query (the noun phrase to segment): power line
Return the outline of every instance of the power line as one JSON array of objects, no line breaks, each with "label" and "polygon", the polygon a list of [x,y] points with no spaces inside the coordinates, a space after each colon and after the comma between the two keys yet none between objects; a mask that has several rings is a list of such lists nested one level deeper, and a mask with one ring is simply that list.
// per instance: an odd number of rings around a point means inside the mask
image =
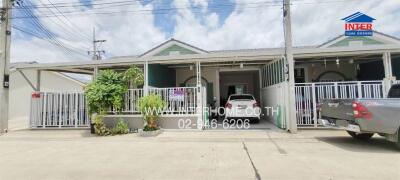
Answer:
[{"label": "power line", "polygon": [[[86,54],[80,51],[82,51],[82,50],[74,48],[75,47],[69,47],[59,40],[53,37],[57,36],[56,35],[48,30],[43,25],[34,14],[33,15],[32,9],[22,9],[22,11],[20,11],[20,13],[34,17],[34,18],[29,19],[32,21],[29,21],[33,27],[34,28],[30,28],[37,33],[42,35],[41,39],[43,36],[54,44],[62,48],[65,52],[66,53],[71,55],[73,54],[77,54],[81,55],[86,56]],[[36,36],[38,35],[36,34],[35,34]]]},{"label": "power line", "polygon": [[[96,11],[98,12],[92,11],[74,11],[62,12],[66,15],[70,16],[89,15],[93,14],[94,15],[104,15],[123,14],[127,13],[138,14],[167,14],[173,11],[178,10],[193,9],[199,11],[193,11],[193,13],[198,13],[202,12],[202,8],[200,7],[178,7],[178,8],[150,9],[135,10],[117,11]],[[281,5],[279,4],[266,4],[268,5],[248,6],[240,7],[243,9],[253,9],[267,7],[281,7]],[[40,14],[42,15],[40,15],[36,17],[44,18],[48,18],[58,16],[60,15]],[[226,9],[218,7],[209,7],[210,10],[220,11],[222,10],[226,10]],[[18,17],[13,17],[13,19],[19,19],[30,18],[32,17],[26,16],[16,16]],[[225,6],[229,6],[231,5],[227,5]]]},{"label": "power line", "polygon": [[[51,44],[55,44],[60,47],[68,54],[75,54],[86,55],[83,53],[79,52],[79,50],[69,47],[63,43],[58,40],[54,38],[55,34],[47,30],[38,20],[39,19],[31,19],[31,24],[34,28],[33,30],[37,33],[41,34],[43,36],[41,37],[42,39],[44,35],[46,38],[44,39],[47,39],[53,43]],[[23,13],[29,15],[34,15],[28,10],[24,10]]]},{"label": "power line", "polygon": [[[78,38],[80,33],[75,32],[71,31],[70,27],[67,26],[58,15],[57,17],[56,17],[58,21],[52,18],[50,18],[50,22],[58,26],[63,28],[65,35],[67,35],[70,37],[68,38],[74,39]],[[21,9],[27,11],[32,12],[32,9]],[[37,20],[36,22],[38,22],[35,24],[43,24]],[[42,10],[38,10],[39,14],[41,11]],[[55,14],[52,10],[51,12]],[[42,2],[41,0],[38,1]],[[43,28],[46,29],[47,31],[47,28]],[[29,13],[32,14],[34,13]],[[36,19],[38,18],[33,18]],[[36,16],[35,14],[34,16]],[[88,39],[87,41],[89,41]],[[87,44],[86,46],[88,46]],[[81,37],[82,39],[82,36]]]},{"label": "power line", "polygon": [[[54,3],[55,6],[59,8],[81,7],[83,6],[85,6],[84,7],[89,5],[92,6],[106,6],[104,5],[110,6],[114,5],[119,6],[132,5],[136,5],[132,3],[135,2],[142,2],[139,0],[127,0],[123,1],[106,2],[102,3],[95,3],[85,4],[80,2],[76,3]],[[282,3],[282,0],[273,0],[271,1],[260,1],[256,2],[238,3],[217,3],[217,5],[240,5],[251,4],[270,3]],[[14,7],[14,9],[25,8],[30,8],[35,9],[42,8],[46,8],[52,4],[43,4],[40,6],[34,5],[30,6],[20,7]]]},{"label": "power line", "polygon": [[[77,10],[67,11],[62,11],[64,16],[72,16],[95,15],[117,15],[121,14],[123,15],[128,13],[137,14],[168,14],[174,11],[187,9],[198,10],[196,11],[191,11],[194,13],[203,13],[202,8],[200,7],[193,7],[183,6],[181,7],[164,8],[150,9],[132,10],[118,11],[95,11],[97,8],[93,8],[86,11]],[[224,11],[226,7],[234,7],[238,6],[242,9],[255,9],[273,7],[282,7],[282,0],[278,1],[269,1],[249,3],[243,3],[239,4],[231,3],[220,4],[212,6],[208,6],[208,9],[220,12]],[[352,1],[356,0],[337,0],[329,1],[309,2],[305,2],[305,0],[296,0],[297,3],[291,3],[294,5],[320,4],[331,3],[345,2]],[[43,18],[48,18],[62,15],[60,14],[41,14],[36,17]],[[19,17],[13,17],[13,19],[17,19],[32,18],[28,16],[21,16]],[[114,7],[119,6],[126,6],[126,4],[114,4]],[[99,9],[107,8],[109,7],[98,7]],[[107,4],[113,4],[112,2]],[[248,6],[252,4],[254,6]]]},{"label": "power line", "polygon": [[[15,25],[13,25],[12,28],[29,35],[32,36],[33,36],[40,39],[48,42],[60,48],[64,49],[68,49],[74,52],[74,50],[73,49],[69,49],[70,48],[61,45],[55,42],[45,38],[41,37],[40,35],[36,34],[35,33],[23,28],[19,27]],[[74,53],[77,55],[79,55],[83,56],[87,58],[88,57],[84,54],[82,54],[78,52]],[[66,53],[72,56],[74,55],[72,54],[71,54],[68,50]]]},{"label": "power line", "polygon": [[[90,37],[84,33],[85,32],[80,29],[63,14],[50,0],[46,0],[64,17],[64,19],[68,22],[63,24],[66,24],[68,27],[68,25],[68,23],[72,26],[69,26],[70,27],[73,29],[75,29],[78,35],[82,35],[80,36],[83,37],[87,39],[90,39]],[[62,21],[61,18],[60,21]]]}]

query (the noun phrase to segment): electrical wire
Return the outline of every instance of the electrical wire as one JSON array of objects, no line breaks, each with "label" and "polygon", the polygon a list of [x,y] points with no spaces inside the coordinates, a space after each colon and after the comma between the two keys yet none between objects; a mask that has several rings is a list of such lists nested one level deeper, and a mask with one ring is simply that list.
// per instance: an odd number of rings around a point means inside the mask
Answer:
[{"label": "electrical wire", "polygon": [[[202,11],[202,7],[189,6],[173,7],[166,8],[148,9],[135,10],[113,11],[96,11],[96,9],[104,9],[112,7],[127,6],[127,4],[120,4],[113,2],[109,2],[107,3],[96,3],[104,5],[106,4],[109,6],[99,7],[94,7],[90,9],[84,10],[61,11],[61,13],[57,14],[41,14],[36,17],[41,18],[48,18],[58,16],[73,16],[96,15],[113,15],[118,14],[122,15],[129,14],[168,14],[174,11],[187,9],[196,10],[192,12],[195,14],[200,13],[205,13]],[[211,6],[208,6],[208,9],[219,12],[223,12],[228,7],[235,7],[237,6],[243,9],[257,9],[262,8],[277,7],[282,8],[282,0],[278,1],[268,1],[248,3],[243,3],[239,4],[235,3],[231,3],[219,4]],[[354,1],[356,0],[335,0],[329,1],[307,2],[304,0],[297,0],[291,5],[306,5],[317,4],[338,3],[343,2]],[[28,16],[15,16],[17,17],[11,17],[14,19],[33,18]],[[119,1],[119,3],[125,3],[128,1]]]}]

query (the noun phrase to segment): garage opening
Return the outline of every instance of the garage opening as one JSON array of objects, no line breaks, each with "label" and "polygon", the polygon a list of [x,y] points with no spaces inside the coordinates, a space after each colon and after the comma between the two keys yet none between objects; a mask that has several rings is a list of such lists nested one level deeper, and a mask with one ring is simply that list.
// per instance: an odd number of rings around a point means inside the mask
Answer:
[{"label": "garage opening", "polygon": [[246,71],[223,71],[219,73],[220,90],[220,103],[221,105],[225,105],[229,96],[233,94],[249,94],[253,95],[258,102],[260,102],[260,93],[259,89],[260,89],[259,71],[257,70],[250,70]]},{"label": "garage opening", "polygon": [[[219,71],[219,97],[219,103],[221,107],[225,106],[225,110],[227,110],[227,104],[233,104],[234,107],[236,103],[240,103],[236,105],[240,108],[242,106],[253,106],[253,103],[256,103],[259,107],[261,113],[261,107],[260,80],[261,72],[259,68],[255,69],[236,69],[232,70],[228,69]],[[275,127],[261,115],[259,119],[255,118],[246,113],[245,117],[236,120],[243,121],[247,119],[250,120],[250,124],[249,129],[270,129]],[[230,101],[228,101],[231,95],[237,95],[234,97],[242,97],[240,95],[251,95],[255,101],[251,102],[244,100],[238,100],[233,103]],[[231,121],[231,118],[225,119],[225,115],[224,117],[218,117],[218,123],[224,125],[224,120]],[[228,128],[229,129],[233,130],[241,128]],[[220,129],[228,129],[223,127],[219,128]],[[241,123],[237,121],[236,123]]]}]

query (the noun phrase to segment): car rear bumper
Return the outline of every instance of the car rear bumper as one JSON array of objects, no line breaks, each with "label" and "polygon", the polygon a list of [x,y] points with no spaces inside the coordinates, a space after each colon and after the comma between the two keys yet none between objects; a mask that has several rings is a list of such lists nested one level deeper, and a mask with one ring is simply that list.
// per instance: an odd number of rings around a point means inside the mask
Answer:
[{"label": "car rear bumper", "polygon": [[361,131],[361,130],[359,125],[349,124],[346,126],[336,125],[338,124],[333,123],[328,120],[324,119],[318,119],[318,122],[325,127],[326,127],[334,129],[338,129],[343,130],[350,131],[358,133],[362,132]]}]

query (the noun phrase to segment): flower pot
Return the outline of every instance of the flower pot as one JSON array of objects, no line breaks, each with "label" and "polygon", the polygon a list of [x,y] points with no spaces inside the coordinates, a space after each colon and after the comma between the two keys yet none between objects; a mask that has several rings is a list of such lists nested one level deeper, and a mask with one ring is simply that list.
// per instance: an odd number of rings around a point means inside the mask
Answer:
[{"label": "flower pot", "polygon": [[90,132],[91,134],[95,134],[95,129],[94,125],[96,124],[92,123],[90,125]]},{"label": "flower pot", "polygon": [[152,131],[143,131],[143,129],[139,129],[138,134],[140,135],[138,136],[145,137],[153,137],[157,136],[163,132],[163,130],[161,129],[156,130]]}]

